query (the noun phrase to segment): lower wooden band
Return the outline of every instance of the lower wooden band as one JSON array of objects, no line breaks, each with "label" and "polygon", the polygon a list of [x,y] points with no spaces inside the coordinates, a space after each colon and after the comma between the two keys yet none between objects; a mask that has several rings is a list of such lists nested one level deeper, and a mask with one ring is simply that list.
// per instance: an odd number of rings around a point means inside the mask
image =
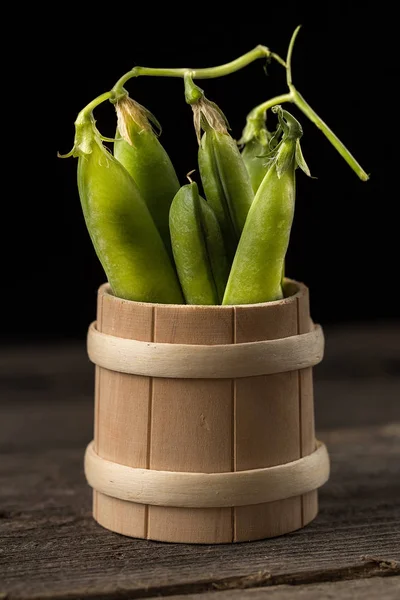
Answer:
[{"label": "lower wooden band", "polygon": [[271,467],[242,471],[219,473],[200,473],[165,471],[160,471],[149,469],[133,468],[103,459],[94,450],[92,441],[87,448],[85,456],[85,475],[90,486],[99,492],[112,497],[141,504],[164,506],[201,508],[243,506],[270,502],[304,494],[320,487],[329,479],[329,455],[323,442],[317,442],[317,449],[311,454],[295,461]]}]

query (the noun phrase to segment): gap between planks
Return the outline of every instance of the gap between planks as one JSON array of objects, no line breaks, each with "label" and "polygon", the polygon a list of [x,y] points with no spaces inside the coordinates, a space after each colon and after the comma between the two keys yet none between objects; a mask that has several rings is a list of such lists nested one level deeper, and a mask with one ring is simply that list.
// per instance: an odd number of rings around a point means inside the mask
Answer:
[{"label": "gap between planks", "polygon": [[[148,413],[147,436],[146,468],[149,469],[151,468],[151,442],[152,426],[153,404],[153,376],[149,380],[149,400]],[[144,538],[148,540],[149,524],[149,505],[145,505],[144,514]],[[154,342],[155,340],[156,308],[153,305],[152,309],[151,332],[151,341]]]}]

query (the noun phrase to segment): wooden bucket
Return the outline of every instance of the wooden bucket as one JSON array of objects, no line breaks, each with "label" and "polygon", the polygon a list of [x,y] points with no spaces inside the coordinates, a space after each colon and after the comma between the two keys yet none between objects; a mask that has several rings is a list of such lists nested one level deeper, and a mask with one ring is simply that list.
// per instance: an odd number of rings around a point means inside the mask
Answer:
[{"label": "wooden bucket", "polygon": [[325,445],[315,440],[312,369],[323,357],[323,335],[320,327],[313,324],[309,315],[308,289],[302,284],[286,280],[286,299],[270,303],[229,307],[151,304],[122,300],[113,296],[107,284],[99,288],[97,320],[89,329],[87,353],[96,366],[94,441],[86,448],[85,475],[93,490],[93,516],[105,528],[128,536],[173,542],[202,543],[225,543],[255,540],[280,535],[301,528],[316,517],[318,510],[317,490],[329,477],[329,461]]}]

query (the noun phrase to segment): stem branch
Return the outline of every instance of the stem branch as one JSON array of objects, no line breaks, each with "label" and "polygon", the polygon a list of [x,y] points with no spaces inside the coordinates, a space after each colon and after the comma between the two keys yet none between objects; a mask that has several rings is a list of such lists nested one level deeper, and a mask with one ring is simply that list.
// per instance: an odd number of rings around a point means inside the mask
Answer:
[{"label": "stem branch", "polygon": [[85,107],[80,111],[76,120],[76,124],[80,124],[82,122],[87,121],[91,114],[94,109],[102,103],[113,98],[114,94],[113,90],[102,94],[93,100]]},{"label": "stem branch", "polygon": [[369,179],[369,175],[364,170],[355,158],[341,141],[329,127],[317,114],[310,106],[299,92],[291,85],[291,93],[293,97],[293,101],[298,108],[320,129],[335,148],[362,181],[366,181]]},{"label": "stem branch", "polygon": [[125,94],[123,87],[128,80],[134,77],[141,76],[176,77],[183,78],[187,72],[194,79],[204,79],[221,77],[235,72],[241,69],[260,58],[271,58],[275,60],[283,66],[286,67],[285,61],[275,53],[271,52],[266,46],[259,45],[249,52],[230,62],[219,66],[198,69],[184,68],[163,68],[135,67],[120,78],[114,86],[113,91],[116,96]]},{"label": "stem branch", "polygon": [[297,26],[290,40],[286,61],[286,78],[292,101],[323,133],[339,153],[362,181],[366,181],[370,178],[356,159],[328,126],[317,114],[305,100],[301,94],[297,91],[292,82],[291,60],[295,41],[300,30],[301,26]]},{"label": "stem branch", "polygon": [[293,95],[290,91],[290,93],[283,94],[272,98],[257,106],[249,113],[248,118],[250,120],[255,118],[256,119],[262,116],[266,111],[270,109],[276,105],[294,101]]}]

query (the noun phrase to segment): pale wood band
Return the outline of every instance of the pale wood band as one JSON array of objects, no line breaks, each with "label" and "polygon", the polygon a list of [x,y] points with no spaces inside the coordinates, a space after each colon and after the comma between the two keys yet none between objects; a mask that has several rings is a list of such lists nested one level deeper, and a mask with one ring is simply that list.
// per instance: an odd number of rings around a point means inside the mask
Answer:
[{"label": "pale wood band", "polygon": [[329,476],[329,458],[325,445],[317,441],[317,449],[311,454],[295,461],[272,467],[241,471],[220,473],[205,473],[162,471],[129,467],[103,459],[94,450],[92,441],[87,448],[85,456],[85,475],[90,486],[99,492],[112,497],[136,503],[163,506],[201,508],[243,506],[265,503],[301,495],[316,489],[325,483]]},{"label": "pale wood band", "polygon": [[90,360],[98,366],[114,371],[152,377],[204,379],[215,378],[237,378],[287,372],[314,366],[322,360],[324,349],[324,338],[322,328],[316,324],[311,332],[278,339],[225,345],[207,345],[154,343],[122,338],[99,332],[93,322],[88,329],[87,349]]}]

